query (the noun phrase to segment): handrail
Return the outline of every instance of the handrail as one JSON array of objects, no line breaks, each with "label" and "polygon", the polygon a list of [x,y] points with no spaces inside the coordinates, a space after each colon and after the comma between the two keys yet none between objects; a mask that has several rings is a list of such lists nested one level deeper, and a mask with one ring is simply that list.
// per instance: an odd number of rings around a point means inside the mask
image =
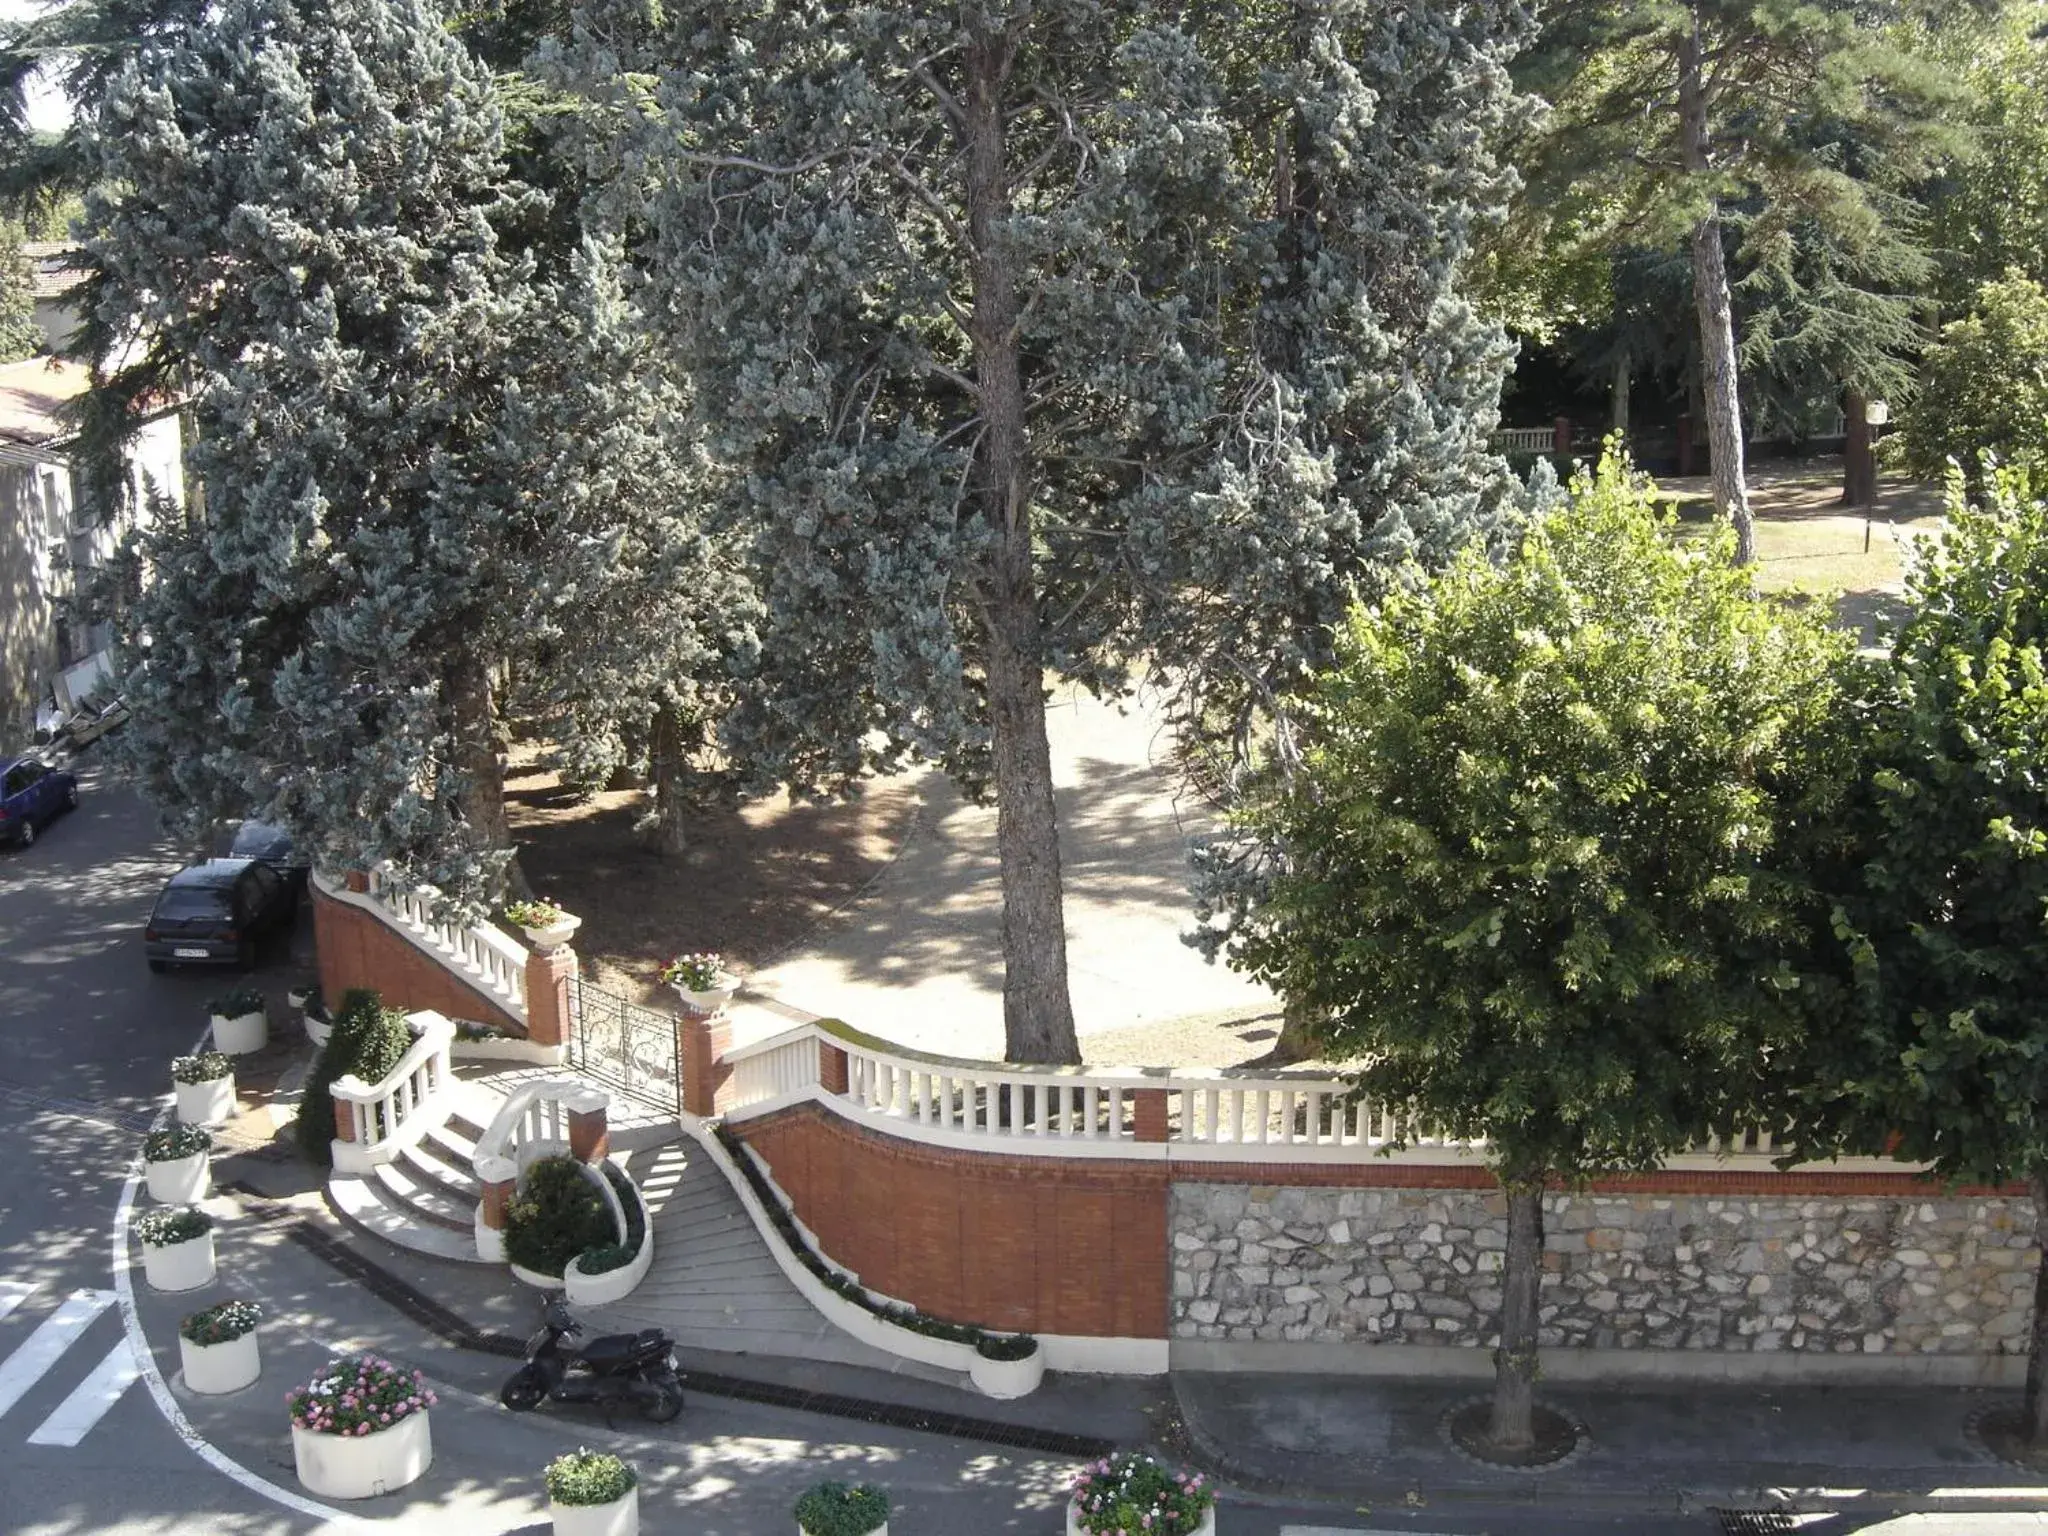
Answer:
[{"label": "handrail", "polygon": [[528,951],[518,940],[487,921],[464,926],[442,922],[435,914],[440,892],[430,885],[407,888],[392,884],[384,868],[368,872],[368,892],[352,892],[315,871],[312,881],[324,895],[372,913],[482,993],[522,1026],[526,1024],[525,979]]},{"label": "handrail", "polygon": [[455,1025],[438,1012],[422,1011],[407,1016],[418,1037],[398,1063],[377,1084],[367,1084],[351,1073],[332,1082],[330,1096],[351,1125],[348,1137],[336,1135],[331,1144],[335,1168],[358,1174],[390,1161],[446,1119],[445,1096],[452,1081],[451,1054]]},{"label": "handrail", "polygon": [[609,1094],[584,1080],[564,1078],[542,1078],[524,1084],[508,1094],[495,1116],[476,1141],[472,1161],[478,1179],[485,1183],[516,1179],[534,1160],[569,1148],[569,1113],[587,1113],[609,1106]]}]

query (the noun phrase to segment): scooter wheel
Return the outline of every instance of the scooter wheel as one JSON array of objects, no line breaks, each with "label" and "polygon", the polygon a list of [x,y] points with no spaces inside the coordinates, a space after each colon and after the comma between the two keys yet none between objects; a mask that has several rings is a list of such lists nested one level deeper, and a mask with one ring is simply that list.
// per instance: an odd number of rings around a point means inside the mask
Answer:
[{"label": "scooter wheel", "polygon": [[671,1377],[653,1383],[655,1396],[641,1400],[642,1417],[651,1422],[666,1423],[673,1421],[685,1407],[683,1391],[679,1383]]},{"label": "scooter wheel", "polygon": [[547,1391],[545,1383],[538,1374],[530,1370],[523,1370],[507,1380],[501,1389],[500,1400],[503,1406],[512,1412],[525,1412],[537,1407],[546,1399]]}]

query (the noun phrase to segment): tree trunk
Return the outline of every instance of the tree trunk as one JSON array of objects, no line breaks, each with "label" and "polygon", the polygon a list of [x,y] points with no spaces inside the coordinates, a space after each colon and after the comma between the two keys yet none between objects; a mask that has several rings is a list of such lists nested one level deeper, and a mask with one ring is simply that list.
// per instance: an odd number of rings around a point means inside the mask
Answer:
[{"label": "tree trunk", "polygon": [[1624,451],[1627,445],[1630,422],[1632,360],[1627,350],[1623,349],[1616,355],[1611,384],[1611,430],[1621,441]]},{"label": "tree trunk", "polygon": [[[2048,1375],[2048,1259],[2038,1266],[2031,1331],[2031,1348],[2025,1386],[2023,1425],[2028,1449],[2037,1452],[2048,1450],[2048,1384],[2043,1378]],[[2048,1242],[2048,1166],[2037,1166],[2029,1170],[2028,1181],[2034,1204],[2038,1232]]]},{"label": "tree trunk", "polygon": [[1321,1042],[1315,1026],[1318,1021],[1314,1012],[1291,998],[1283,1001],[1283,1024],[1274,1045],[1265,1059],[1266,1064],[1277,1066],[1288,1065],[1311,1058],[1321,1049]]},{"label": "tree trunk", "polygon": [[1500,1342],[1495,1355],[1496,1377],[1488,1437],[1493,1446],[1502,1450],[1525,1450],[1534,1444],[1533,1400],[1538,1358],[1539,1293],[1544,1242],[1542,1205],[1543,1181],[1541,1176],[1501,1179],[1507,1198],[1508,1232],[1504,1263]]},{"label": "tree trunk", "polygon": [[1077,1063],[1079,1058],[1068,986],[1058,828],[1046,725],[1042,635],[1031,544],[1031,462],[1024,407],[1015,258],[1006,227],[1010,214],[1004,122],[1004,89],[1018,44],[1014,31],[971,23],[965,57],[964,170],[973,293],[970,327],[982,425],[974,493],[991,538],[991,554],[977,586],[986,637],[986,684],[991,723],[1003,904],[1005,1058],[1018,1062]]},{"label": "tree trunk", "polygon": [[645,846],[664,858],[680,857],[686,850],[682,785],[687,764],[682,729],[673,706],[664,702],[655,711],[649,748],[649,766],[655,803],[654,819],[644,835]]},{"label": "tree trunk", "polygon": [[[498,751],[494,699],[488,668],[480,658],[466,652],[455,661],[449,674],[449,694],[452,713],[455,763],[462,776],[461,807],[477,848],[510,851],[513,847],[504,801],[503,770]],[[518,865],[516,852],[507,866],[504,895],[520,900],[532,894]]]},{"label": "tree trunk", "polygon": [[[1717,513],[1733,522],[1737,539],[1736,562],[1745,566],[1755,559],[1755,533],[1746,491],[1738,370],[1730,290],[1726,271],[1718,199],[1709,198],[1706,211],[1691,231],[1691,248],[1711,461],[1712,493]],[[1679,109],[1684,162],[1689,172],[1702,176],[1712,168],[1697,9],[1693,11],[1693,31],[1680,47]]]},{"label": "tree trunk", "polygon": [[1845,426],[1844,441],[1844,483],[1841,501],[1844,506],[1865,507],[1874,504],[1876,488],[1876,468],[1869,425],[1866,416],[1867,400],[1861,391],[1846,387],[1841,395]]}]

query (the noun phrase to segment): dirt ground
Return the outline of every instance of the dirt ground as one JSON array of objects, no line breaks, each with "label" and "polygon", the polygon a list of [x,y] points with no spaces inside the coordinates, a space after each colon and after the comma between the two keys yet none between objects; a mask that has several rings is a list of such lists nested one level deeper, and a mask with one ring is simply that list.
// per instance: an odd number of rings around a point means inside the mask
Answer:
[{"label": "dirt ground", "polygon": [[576,947],[592,980],[639,998],[652,997],[660,964],[678,951],[720,952],[742,975],[797,945],[835,911],[858,895],[892,858],[913,825],[918,802],[914,776],[876,781],[858,799],[832,804],[793,802],[785,794],[736,808],[706,811],[689,819],[687,852],[675,860],[648,851],[633,830],[646,801],[640,791],[611,791],[578,801],[540,761],[538,747],[515,748],[507,774],[507,806],[523,869],[536,893],[583,918]]}]

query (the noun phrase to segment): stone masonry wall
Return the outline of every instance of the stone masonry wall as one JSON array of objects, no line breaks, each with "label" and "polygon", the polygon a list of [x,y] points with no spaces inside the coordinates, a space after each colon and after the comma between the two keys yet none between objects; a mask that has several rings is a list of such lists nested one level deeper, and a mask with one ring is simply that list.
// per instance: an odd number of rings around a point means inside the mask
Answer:
[{"label": "stone masonry wall", "polygon": [[[1542,1346],[1884,1354],[2017,1354],[2025,1352],[2036,1261],[2032,1207],[2026,1199],[1552,1195],[1545,1199],[1546,1254],[1541,1296]],[[1385,1188],[1285,1188],[1178,1182],[1172,1190],[1173,1338],[1493,1346],[1505,1244],[1505,1200],[1498,1192]]]}]

